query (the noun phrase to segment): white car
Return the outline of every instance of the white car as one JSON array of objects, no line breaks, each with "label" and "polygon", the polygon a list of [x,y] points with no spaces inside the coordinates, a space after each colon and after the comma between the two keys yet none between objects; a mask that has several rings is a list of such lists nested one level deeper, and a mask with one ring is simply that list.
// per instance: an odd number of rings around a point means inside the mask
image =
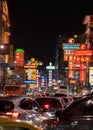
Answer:
[{"label": "white car", "polygon": [[[34,124],[40,127],[44,127],[41,125],[43,124],[43,120],[47,118],[46,117],[45,114],[44,116],[41,110],[41,108],[37,102],[33,99],[29,97],[25,96],[9,95],[5,96],[0,97],[0,105],[2,104],[4,105],[0,106],[0,116],[5,116],[9,117],[13,119],[17,119],[29,122],[29,123]],[[11,101],[12,103],[12,104],[10,103]]]}]

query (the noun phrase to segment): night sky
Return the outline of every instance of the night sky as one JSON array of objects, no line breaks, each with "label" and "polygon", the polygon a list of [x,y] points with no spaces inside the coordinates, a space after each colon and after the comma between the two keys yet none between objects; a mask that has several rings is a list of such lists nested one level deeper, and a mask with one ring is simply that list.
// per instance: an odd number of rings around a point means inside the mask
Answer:
[{"label": "night sky", "polygon": [[18,48],[21,48],[25,50],[25,57],[30,60],[32,56],[33,57],[37,60],[38,60],[42,61],[45,66],[49,64],[49,62],[54,62],[55,56],[55,50],[58,37],[59,34],[64,37],[73,37],[74,34],[79,34],[79,35],[85,32],[86,27],[87,26],[83,25],[83,21],[86,15],[93,15],[93,4],[92,0],[85,0],[69,1],[60,1],[56,0],[51,2],[49,1],[42,1],[22,0],[7,0],[8,8],[9,12],[9,16],[11,24],[10,33],[11,31],[10,44],[11,42],[14,46],[14,50]]}]

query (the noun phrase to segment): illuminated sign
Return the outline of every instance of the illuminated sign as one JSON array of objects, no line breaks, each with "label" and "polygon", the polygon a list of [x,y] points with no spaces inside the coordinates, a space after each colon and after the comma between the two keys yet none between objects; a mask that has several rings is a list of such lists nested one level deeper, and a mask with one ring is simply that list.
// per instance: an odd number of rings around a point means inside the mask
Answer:
[{"label": "illuminated sign", "polygon": [[75,60],[74,59],[74,57],[73,56],[69,56],[69,61]]},{"label": "illuminated sign", "polygon": [[74,71],[73,70],[69,70],[68,73],[68,77],[70,78],[74,78]]},{"label": "illuminated sign", "polygon": [[70,56],[64,56],[64,61],[68,61],[69,57]]},{"label": "illuminated sign", "polygon": [[24,52],[19,52],[21,51],[17,52],[19,51],[15,51],[15,54],[16,66],[24,66]]},{"label": "illuminated sign", "polygon": [[80,44],[80,50],[86,50],[87,48],[87,44]]},{"label": "illuminated sign", "polygon": [[61,44],[64,46],[61,47],[65,50],[79,50],[80,48],[80,44],[77,44],[73,43],[75,44],[63,43],[65,44]]},{"label": "illuminated sign", "polygon": [[46,66],[46,69],[49,70],[54,70],[55,69],[55,65],[54,67],[50,61],[49,66]]},{"label": "illuminated sign", "polygon": [[79,57],[81,56],[76,56],[75,60],[73,61],[78,62],[90,62],[90,56],[85,56]]},{"label": "illuminated sign", "polygon": [[24,68],[29,68],[34,69],[38,68],[36,66],[26,65],[25,64]]},{"label": "illuminated sign", "polygon": [[73,43],[75,44],[64,43],[63,45],[62,43],[62,48],[65,50],[86,50],[87,48],[87,44],[81,44]]},{"label": "illuminated sign", "polygon": [[50,70],[54,70],[55,68],[55,66],[47,66],[46,69]]},{"label": "illuminated sign", "polygon": [[89,82],[92,86],[93,84],[93,67],[89,67]]},{"label": "illuminated sign", "polygon": [[69,83],[72,84],[76,84],[76,80],[70,80]]},{"label": "illuminated sign", "polygon": [[75,50],[74,53],[75,56],[92,56],[92,50],[84,50],[86,51],[82,50],[83,51],[79,50]]},{"label": "illuminated sign", "polygon": [[38,67],[36,65],[31,63],[32,64],[27,64],[23,67],[26,68],[36,69]]},{"label": "illuminated sign", "polygon": [[85,70],[81,70],[80,73],[80,81],[82,82],[86,81],[86,71]]},{"label": "illuminated sign", "polygon": [[72,62],[68,62],[68,68],[70,69],[74,69],[74,63]]},{"label": "illuminated sign", "polygon": [[20,53],[22,53],[26,52],[22,49],[15,49],[17,50],[14,52],[18,53],[16,52]]},{"label": "illuminated sign", "polygon": [[69,55],[67,56],[72,55],[74,54],[74,50],[64,50],[64,55]]},{"label": "illuminated sign", "polygon": [[82,70],[86,69],[86,64],[85,63],[81,63],[80,66],[80,70]]},{"label": "illuminated sign", "polygon": [[25,80],[24,83],[27,84],[36,84],[36,80]]}]

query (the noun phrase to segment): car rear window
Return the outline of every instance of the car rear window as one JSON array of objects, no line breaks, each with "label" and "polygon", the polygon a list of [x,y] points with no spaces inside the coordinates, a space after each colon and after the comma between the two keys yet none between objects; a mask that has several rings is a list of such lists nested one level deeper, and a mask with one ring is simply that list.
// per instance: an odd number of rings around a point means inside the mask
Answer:
[{"label": "car rear window", "polygon": [[43,110],[48,109],[48,110],[51,109],[51,110],[56,108],[58,108],[56,109],[61,108],[61,104],[59,100],[58,99],[50,98],[38,98],[36,99],[35,99],[38,103],[43,109]]},{"label": "car rear window", "polygon": [[26,110],[31,110],[35,109],[33,110],[40,109],[40,107],[38,103],[31,99],[26,98],[28,99],[24,98],[20,103],[19,107]]},{"label": "car rear window", "polygon": [[0,100],[0,111],[11,110],[15,109],[14,108],[14,106],[13,102],[5,100]]}]

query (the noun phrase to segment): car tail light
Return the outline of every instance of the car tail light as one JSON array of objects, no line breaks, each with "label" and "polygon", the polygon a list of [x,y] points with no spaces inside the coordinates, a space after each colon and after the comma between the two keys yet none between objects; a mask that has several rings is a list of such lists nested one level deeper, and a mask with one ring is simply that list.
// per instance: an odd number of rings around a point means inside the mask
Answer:
[{"label": "car tail light", "polygon": [[19,113],[17,112],[7,112],[6,111],[5,116],[8,116],[14,119],[18,119],[19,117]]},{"label": "car tail light", "polygon": [[48,104],[44,104],[44,108],[49,109],[50,107],[50,105]]}]

